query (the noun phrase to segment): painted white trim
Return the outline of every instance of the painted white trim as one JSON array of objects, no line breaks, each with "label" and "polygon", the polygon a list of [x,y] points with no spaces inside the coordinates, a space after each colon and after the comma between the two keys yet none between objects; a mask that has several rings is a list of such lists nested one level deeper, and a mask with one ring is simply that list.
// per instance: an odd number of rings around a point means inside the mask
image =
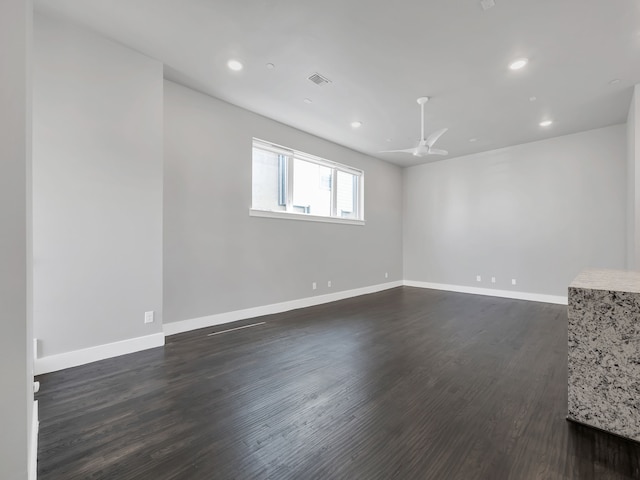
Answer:
[{"label": "painted white trim", "polygon": [[309,221],[327,223],[334,223],[352,225],[365,225],[365,220],[348,219],[337,217],[332,217],[320,216],[302,213],[279,211],[271,211],[255,209],[249,209],[249,215],[254,217],[275,218],[279,219],[296,220]]},{"label": "painted white trim", "polygon": [[29,465],[28,480],[37,480],[37,463],[38,441],[39,428],[38,405],[38,401],[33,401],[31,430],[31,440],[29,456]]},{"label": "painted white trim", "polygon": [[[164,324],[162,333],[158,333],[50,356],[34,359],[34,374],[39,375],[148,349],[164,346],[166,336],[262,316],[323,304],[403,286],[440,290],[548,303],[568,305],[568,297],[521,292],[406,280],[401,280],[349,290],[256,307],[233,311]],[[37,405],[32,427],[36,430],[35,438],[37,443]],[[31,448],[37,449],[37,444]]]},{"label": "painted white trim", "polygon": [[165,345],[163,333],[158,333],[97,346],[43,357],[37,359],[34,365],[34,374],[38,375],[86,364],[97,361],[161,346]]},{"label": "painted white trim", "polygon": [[403,281],[395,281],[376,285],[322,295],[310,297],[274,304],[227,312],[169,323],[164,323],[163,328],[165,335],[171,335],[246,319],[284,312],[296,309],[308,307],[377,292],[401,286],[403,285]]},{"label": "painted white trim", "polygon": [[301,151],[265,140],[253,137],[253,148],[264,150],[313,163],[332,168],[337,168],[353,175],[362,175],[364,174],[363,170],[343,164]]},{"label": "painted white trim", "polygon": [[405,286],[465,293],[490,296],[523,300],[564,305],[568,305],[568,298],[565,296],[558,296],[543,294],[483,288],[464,286],[444,284],[407,280],[403,280]]}]

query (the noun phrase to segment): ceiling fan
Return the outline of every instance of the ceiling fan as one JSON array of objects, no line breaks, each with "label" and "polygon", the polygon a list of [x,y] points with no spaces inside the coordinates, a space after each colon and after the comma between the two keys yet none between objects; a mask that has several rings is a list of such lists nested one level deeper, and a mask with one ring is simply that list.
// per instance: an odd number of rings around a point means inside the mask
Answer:
[{"label": "ceiling fan", "polygon": [[416,147],[408,149],[394,150],[379,152],[382,153],[394,153],[398,152],[403,153],[410,153],[417,157],[421,157],[429,155],[447,155],[449,151],[433,148],[433,146],[436,142],[449,128],[444,128],[432,133],[429,137],[425,138],[424,125],[424,105],[429,99],[429,97],[421,97],[416,100],[421,109],[421,139],[419,143]]}]

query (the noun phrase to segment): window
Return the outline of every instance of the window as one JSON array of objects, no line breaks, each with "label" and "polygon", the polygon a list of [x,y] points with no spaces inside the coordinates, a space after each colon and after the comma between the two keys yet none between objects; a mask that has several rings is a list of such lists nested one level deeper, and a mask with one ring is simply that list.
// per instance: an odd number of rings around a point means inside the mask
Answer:
[{"label": "window", "polygon": [[257,139],[253,139],[252,168],[252,204],[251,215],[322,221],[332,221],[344,223],[363,224],[363,171]]}]

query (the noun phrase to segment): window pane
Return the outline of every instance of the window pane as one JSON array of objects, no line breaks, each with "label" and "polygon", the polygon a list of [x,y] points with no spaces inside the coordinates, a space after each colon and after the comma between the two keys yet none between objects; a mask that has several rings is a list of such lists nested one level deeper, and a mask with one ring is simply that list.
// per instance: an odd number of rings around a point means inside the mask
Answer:
[{"label": "window pane", "polygon": [[262,150],[254,147],[253,151],[252,176],[252,207],[258,209],[274,211],[286,211],[286,157],[273,152]]},{"label": "window pane", "polygon": [[314,215],[331,216],[331,182],[332,172],[331,168],[298,159],[294,159],[293,184],[293,208],[294,212],[306,213]]},{"label": "window pane", "polygon": [[252,176],[252,209],[279,212],[304,213],[316,216],[361,220],[363,208],[360,204],[360,195],[364,172],[335,163],[262,140],[253,138]]},{"label": "window pane", "polygon": [[357,212],[357,204],[356,200],[357,186],[357,176],[337,170],[337,216],[344,218],[354,219],[358,217]]}]

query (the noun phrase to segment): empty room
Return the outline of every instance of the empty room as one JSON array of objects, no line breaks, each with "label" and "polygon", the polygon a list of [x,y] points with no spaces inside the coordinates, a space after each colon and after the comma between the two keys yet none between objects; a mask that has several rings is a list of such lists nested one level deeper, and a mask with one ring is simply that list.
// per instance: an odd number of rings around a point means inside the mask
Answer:
[{"label": "empty room", "polygon": [[635,0],[422,0],[379,1],[207,0],[3,0],[0,4],[0,155],[0,309],[1,315],[0,476],[2,480],[150,479],[399,480],[448,479],[640,479],[640,4]]}]

